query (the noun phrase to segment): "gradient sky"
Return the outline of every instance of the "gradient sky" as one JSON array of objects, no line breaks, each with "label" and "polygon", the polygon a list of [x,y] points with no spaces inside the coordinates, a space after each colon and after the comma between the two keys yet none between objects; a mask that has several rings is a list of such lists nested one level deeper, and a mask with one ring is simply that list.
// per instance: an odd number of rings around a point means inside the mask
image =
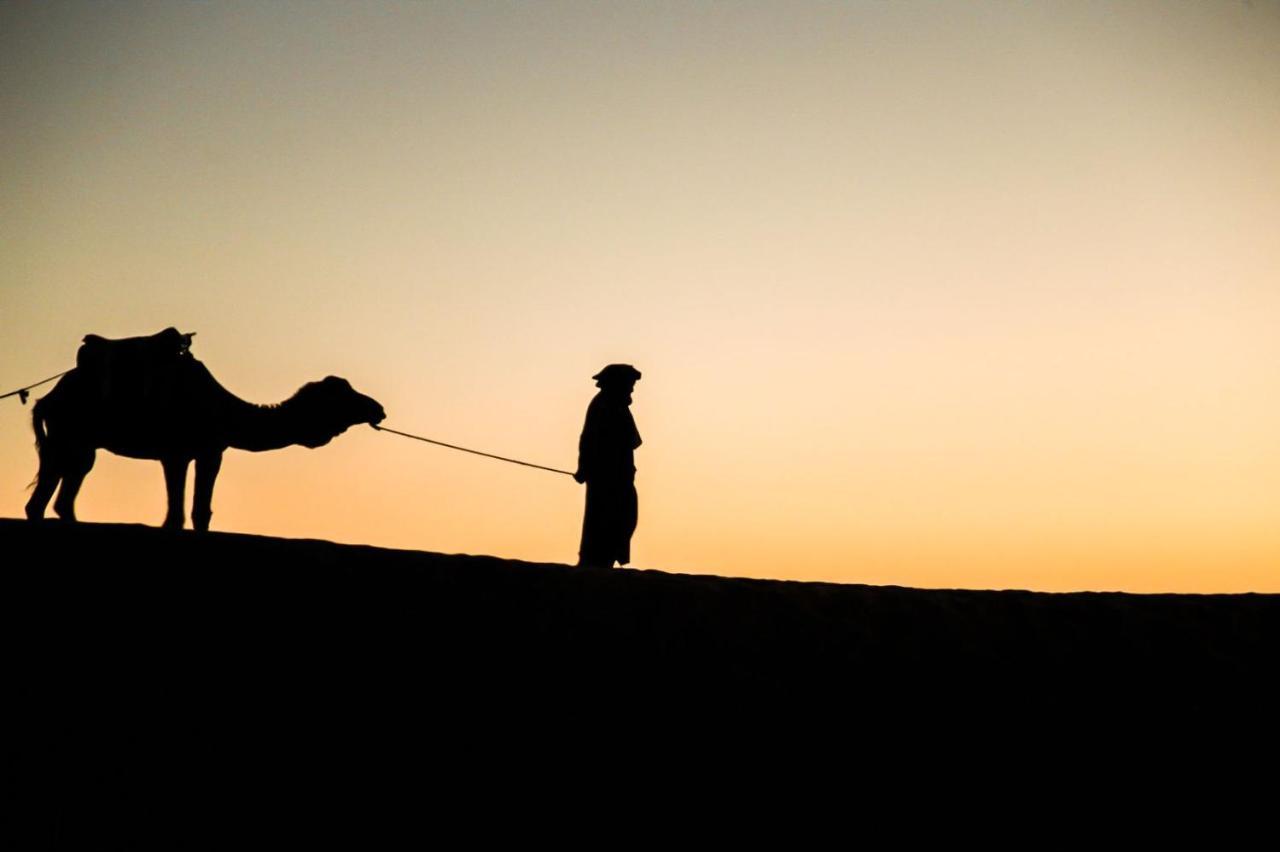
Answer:
[{"label": "gradient sky", "polygon": [[[304,382],[338,373],[385,405],[390,426],[558,467],[571,467],[595,370],[621,360],[643,370],[633,410],[646,444],[637,454],[641,517],[633,548],[637,568],[934,587],[1280,592],[1280,2],[822,2],[339,3],[273,2],[0,3],[0,393],[69,367],[85,332],[124,337],[173,326],[198,332],[194,350],[227,387],[253,402],[279,402]],[[566,478],[435,449],[360,427],[322,449],[228,454],[215,497],[214,529],[556,561],[575,560],[583,491]],[[79,501],[84,520],[159,523],[165,508],[160,465],[100,454]],[[0,516],[20,516],[35,465],[27,408],[0,400]]]}]

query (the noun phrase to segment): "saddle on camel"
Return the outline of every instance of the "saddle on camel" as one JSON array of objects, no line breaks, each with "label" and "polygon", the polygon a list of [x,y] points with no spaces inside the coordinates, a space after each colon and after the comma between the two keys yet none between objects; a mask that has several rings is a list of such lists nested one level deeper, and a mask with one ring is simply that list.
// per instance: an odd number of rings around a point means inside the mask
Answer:
[{"label": "saddle on camel", "polygon": [[146,401],[173,384],[177,371],[191,358],[190,347],[195,333],[181,333],[176,328],[170,327],[153,335],[118,339],[109,339],[93,334],[86,335],[77,353],[76,364],[83,390],[99,401],[139,402]]}]

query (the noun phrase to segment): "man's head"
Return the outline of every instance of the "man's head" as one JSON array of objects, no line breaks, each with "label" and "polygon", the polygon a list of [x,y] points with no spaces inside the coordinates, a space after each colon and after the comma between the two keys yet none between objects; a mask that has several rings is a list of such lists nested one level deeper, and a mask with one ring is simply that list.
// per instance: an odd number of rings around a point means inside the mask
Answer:
[{"label": "man's head", "polygon": [[592,377],[596,382],[597,386],[603,389],[630,392],[641,377],[641,373],[629,364],[610,364]]}]

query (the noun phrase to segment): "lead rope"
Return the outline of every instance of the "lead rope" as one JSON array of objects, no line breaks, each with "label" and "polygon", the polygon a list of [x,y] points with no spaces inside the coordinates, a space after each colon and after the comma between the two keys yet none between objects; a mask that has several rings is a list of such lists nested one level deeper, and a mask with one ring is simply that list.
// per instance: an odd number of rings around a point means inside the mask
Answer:
[{"label": "lead rope", "polygon": [[374,424],[370,424],[373,429],[398,435],[431,444],[514,464],[538,469],[569,476],[575,476],[572,472],[496,455],[447,443],[381,426]]}]

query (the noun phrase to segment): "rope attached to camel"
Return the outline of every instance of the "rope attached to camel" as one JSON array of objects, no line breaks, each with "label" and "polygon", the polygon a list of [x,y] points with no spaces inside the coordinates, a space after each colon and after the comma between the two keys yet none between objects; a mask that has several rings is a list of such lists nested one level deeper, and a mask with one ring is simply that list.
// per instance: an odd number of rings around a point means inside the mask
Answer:
[{"label": "rope attached to camel", "polygon": [[72,371],[70,369],[37,382],[4,394],[0,395],[0,399],[8,398],[15,395],[19,397],[20,402],[25,406],[30,396],[30,390],[53,381]]},{"label": "rope attached to camel", "polygon": [[370,424],[373,429],[398,435],[427,443],[514,464],[570,476],[575,476],[572,472],[496,455],[447,443],[385,427],[375,424]]}]

